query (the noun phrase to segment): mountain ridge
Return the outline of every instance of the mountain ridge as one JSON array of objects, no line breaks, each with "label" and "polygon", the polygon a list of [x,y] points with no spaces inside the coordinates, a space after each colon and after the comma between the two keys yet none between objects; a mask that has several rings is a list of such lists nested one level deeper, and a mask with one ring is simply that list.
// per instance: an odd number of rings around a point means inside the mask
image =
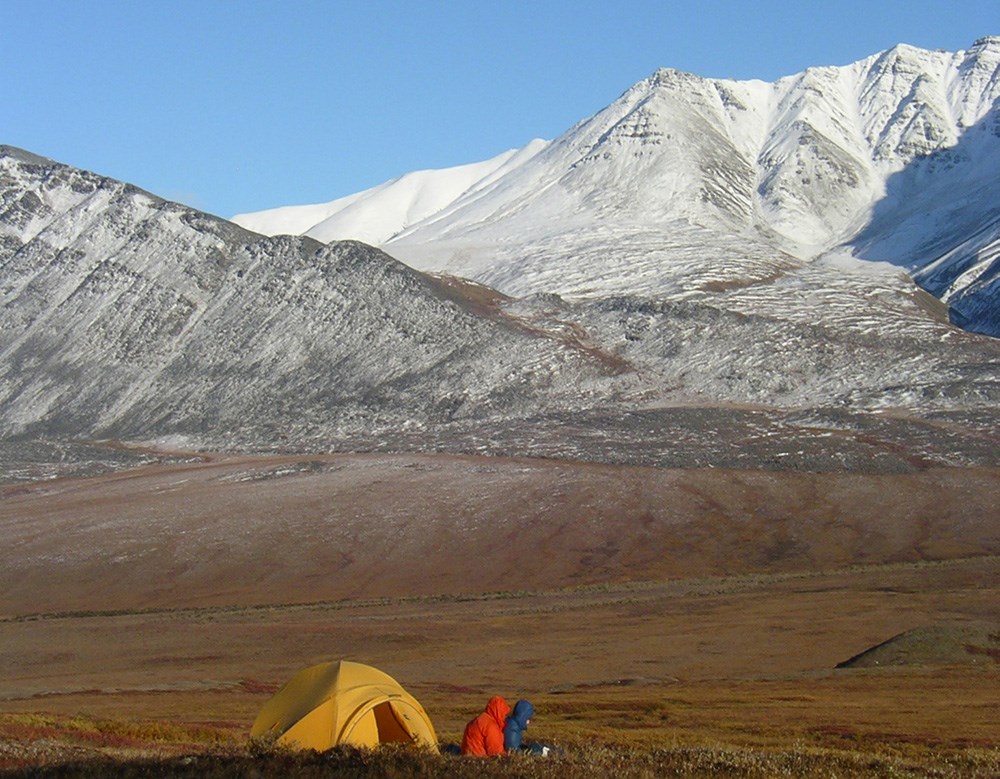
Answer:
[{"label": "mountain ridge", "polygon": [[562,341],[525,330],[503,316],[483,316],[447,286],[366,245],[349,241],[326,245],[307,237],[268,238],[122,183],[32,155],[8,150],[0,155],[0,430],[5,437],[112,437],[183,436],[227,445],[227,437],[260,447],[290,438],[332,437],[335,432],[447,420],[471,407],[479,414],[544,408],[556,396],[545,373],[555,370],[600,383],[608,370],[592,357]]},{"label": "mountain ridge", "polygon": [[[766,257],[788,254],[810,263],[829,252],[898,265],[954,310],[954,321],[969,329],[997,335],[1000,324],[983,310],[996,310],[996,268],[982,267],[987,275],[945,292],[923,269],[954,253],[951,264],[965,264],[984,247],[969,240],[1000,215],[988,192],[1000,173],[1000,38],[990,36],[959,52],[928,51],[903,44],[846,66],[820,66],[773,82],[708,79],[664,67],[631,87],[607,107],[526,156],[524,161],[419,221],[387,231],[384,248],[414,267],[470,277],[514,296],[544,292],[578,297],[618,291],[599,266],[579,261],[587,246],[601,244],[641,294],[658,296],[676,280],[679,250],[667,250],[653,277],[628,271],[628,236],[690,231],[683,248],[706,265],[721,255],[729,265],[751,269]],[[927,189],[920,206],[942,213],[939,232],[920,242],[927,223],[897,191]],[[327,240],[358,229],[345,214],[334,230],[315,226],[302,232]],[[272,211],[253,215],[255,229],[269,234],[283,231],[283,222]],[[977,190],[949,205],[966,181]],[[946,226],[959,211],[964,233]],[[587,284],[565,283],[565,278],[588,276]],[[444,181],[456,169],[435,172]],[[729,244],[746,244],[742,255]],[[1000,236],[990,233],[986,246]]]}]

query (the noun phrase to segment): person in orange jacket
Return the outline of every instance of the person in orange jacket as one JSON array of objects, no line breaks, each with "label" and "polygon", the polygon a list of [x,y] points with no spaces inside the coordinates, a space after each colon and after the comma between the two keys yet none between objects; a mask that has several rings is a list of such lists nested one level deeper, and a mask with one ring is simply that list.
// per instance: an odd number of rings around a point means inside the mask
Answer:
[{"label": "person in orange jacket", "polygon": [[511,708],[504,698],[500,696],[493,696],[486,705],[485,711],[469,722],[464,731],[461,748],[462,755],[484,756],[504,754],[504,729],[507,717],[511,712]]}]

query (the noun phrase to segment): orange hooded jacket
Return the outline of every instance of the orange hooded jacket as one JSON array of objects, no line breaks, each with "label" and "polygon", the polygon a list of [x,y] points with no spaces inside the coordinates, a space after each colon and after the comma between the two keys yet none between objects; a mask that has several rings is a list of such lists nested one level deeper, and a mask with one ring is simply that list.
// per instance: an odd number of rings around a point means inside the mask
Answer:
[{"label": "orange hooded jacket", "polygon": [[461,751],[463,755],[483,756],[504,754],[503,730],[507,717],[511,711],[509,704],[500,696],[494,696],[487,704],[485,711],[468,723],[465,729],[462,741]]}]

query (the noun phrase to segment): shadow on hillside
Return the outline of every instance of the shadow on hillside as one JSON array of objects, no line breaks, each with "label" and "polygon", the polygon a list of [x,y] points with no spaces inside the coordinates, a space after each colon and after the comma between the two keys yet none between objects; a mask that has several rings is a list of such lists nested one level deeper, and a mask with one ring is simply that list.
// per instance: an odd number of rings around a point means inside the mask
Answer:
[{"label": "shadow on hillside", "polygon": [[[887,179],[885,196],[874,205],[869,221],[849,243],[856,257],[864,260],[890,263],[905,269],[920,287],[939,298],[948,292],[957,279],[982,259],[982,251],[1000,239],[1000,204],[995,195],[995,182],[1000,179],[1000,98],[982,120],[964,130],[956,145],[916,156],[910,163]],[[952,322],[967,329],[992,335],[1000,335],[1000,314],[993,303],[1000,290],[1000,258],[975,277],[975,288],[952,290],[948,308]]]},{"label": "shadow on hillside", "polygon": [[[1000,217],[1000,202],[991,197],[985,204],[963,192],[956,192],[948,185],[975,180],[986,186],[994,185],[1000,172],[1000,98],[984,118],[964,130],[956,145],[917,156],[886,180],[886,194],[874,205],[869,221],[850,242],[860,259],[892,263],[915,271],[957,245],[952,240],[960,231],[963,241],[973,237],[985,224]],[[944,236],[932,229],[943,222],[949,228]],[[935,214],[928,214],[928,206],[933,206]]]}]

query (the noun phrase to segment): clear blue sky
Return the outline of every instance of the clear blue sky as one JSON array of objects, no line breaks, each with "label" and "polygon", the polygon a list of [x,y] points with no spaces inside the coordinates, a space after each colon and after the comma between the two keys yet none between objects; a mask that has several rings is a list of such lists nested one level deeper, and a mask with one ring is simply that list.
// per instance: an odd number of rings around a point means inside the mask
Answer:
[{"label": "clear blue sky", "polygon": [[321,202],[372,186],[411,170],[449,166],[485,159],[537,137],[552,138],[594,113],[658,67],[672,67],[711,77],[773,80],[813,65],[844,65],[902,42],[926,48],[965,49],[979,36],[1000,34],[1000,0],[615,0],[439,0],[5,0],[0,25],[0,64],[4,78],[0,141],[131,182],[156,193],[223,216],[280,205]]}]

